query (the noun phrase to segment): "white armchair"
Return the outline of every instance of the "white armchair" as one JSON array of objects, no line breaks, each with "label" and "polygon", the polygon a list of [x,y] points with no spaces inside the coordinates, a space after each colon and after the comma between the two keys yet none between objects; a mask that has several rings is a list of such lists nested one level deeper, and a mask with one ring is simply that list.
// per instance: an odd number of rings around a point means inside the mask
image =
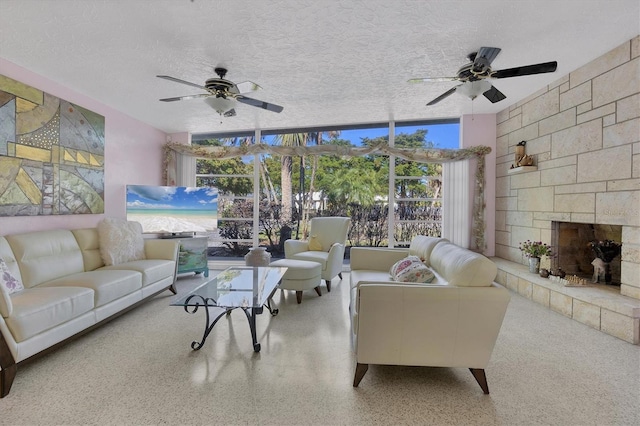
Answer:
[{"label": "white armchair", "polygon": [[331,292],[331,280],[337,275],[342,280],[342,270],[347,236],[350,224],[350,218],[344,217],[317,217],[311,219],[310,225],[309,240],[296,240],[288,239],[284,244],[285,258],[299,260],[316,262],[321,264],[322,268],[321,278],[326,281],[327,290]]}]

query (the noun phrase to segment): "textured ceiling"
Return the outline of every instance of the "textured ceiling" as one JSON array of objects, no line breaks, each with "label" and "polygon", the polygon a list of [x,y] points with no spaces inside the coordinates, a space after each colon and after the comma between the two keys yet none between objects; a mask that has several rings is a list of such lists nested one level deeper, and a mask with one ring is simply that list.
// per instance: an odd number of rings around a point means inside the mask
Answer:
[{"label": "textured ceiling", "polygon": [[[465,0],[461,1],[373,0],[71,0],[0,0],[0,57],[101,102],[168,133],[281,128],[458,117],[463,114],[498,112],[640,33],[640,2],[636,0]],[[424,105],[456,84],[452,82],[409,84],[406,80],[413,77],[452,76],[466,61],[466,55],[482,46],[495,46],[503,49],[492,65],[494,70],[555,60],[559,61],[556,73],[496,80],[492,83],[508,97],[495,105],[481,96],[473,102],[456,93],[432,108]],[[221,119],[202,99],[165,103],[157,99],[199,93],[198,89],[154,77],[161,73],[199,84],[214,76],[213,67],[220,65],[228,67],[227,79],[238,83],[249,80],[260,84],[263,89],[249,96],[284,106],[281,114],[239,104],[236,117]]]}]

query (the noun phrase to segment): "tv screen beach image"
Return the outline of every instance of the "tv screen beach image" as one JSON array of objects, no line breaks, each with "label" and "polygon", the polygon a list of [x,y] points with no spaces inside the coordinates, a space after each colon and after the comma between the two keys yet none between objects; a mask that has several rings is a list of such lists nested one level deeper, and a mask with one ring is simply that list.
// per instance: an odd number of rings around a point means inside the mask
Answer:
[{"label": "tv screen beach image", "polygon": [[127,185],[126,190],[126,210],[127,220],[140,222],[144,233],[208,233],[214,231],[217,227],[217,210],[218,192],[216,188],[208,187],[186,187]]}]

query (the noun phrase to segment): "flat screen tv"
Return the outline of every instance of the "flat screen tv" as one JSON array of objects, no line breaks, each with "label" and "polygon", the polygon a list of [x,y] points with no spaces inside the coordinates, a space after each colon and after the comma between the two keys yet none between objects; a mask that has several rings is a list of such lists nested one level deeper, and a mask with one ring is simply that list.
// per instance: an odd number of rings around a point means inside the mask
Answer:
[{"label": "flat screen tv", "polygon": [[140,222],[145,233],[163,234],[163,236],[192,236],[198,233],[211,233],[217,228],[217,210],[218,192],[216,188],[208,187],[187,187],[136,185],[126,185],[126,214],[127,220]]}]

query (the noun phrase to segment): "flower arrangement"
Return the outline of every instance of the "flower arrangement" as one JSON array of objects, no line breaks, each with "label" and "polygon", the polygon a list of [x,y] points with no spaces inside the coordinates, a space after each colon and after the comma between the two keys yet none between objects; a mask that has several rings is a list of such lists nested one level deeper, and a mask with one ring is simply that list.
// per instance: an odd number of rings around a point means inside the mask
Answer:
[{"label": "flower arrangement", "polygon": [[532,258],[539,258],[542,256],[552,256],[552,247],[540,241],[534,241],[528,240],[524,242],[521,242],[519,248],[527,257]]},{"label": "flower arrangement", "polygon": [[595,240],[588,243],[588,247],[592,249],[596,257],[600,259],[606,263],[610,262],[621,253],[621,248],[622,244],[615,242],[611,240]]}]

